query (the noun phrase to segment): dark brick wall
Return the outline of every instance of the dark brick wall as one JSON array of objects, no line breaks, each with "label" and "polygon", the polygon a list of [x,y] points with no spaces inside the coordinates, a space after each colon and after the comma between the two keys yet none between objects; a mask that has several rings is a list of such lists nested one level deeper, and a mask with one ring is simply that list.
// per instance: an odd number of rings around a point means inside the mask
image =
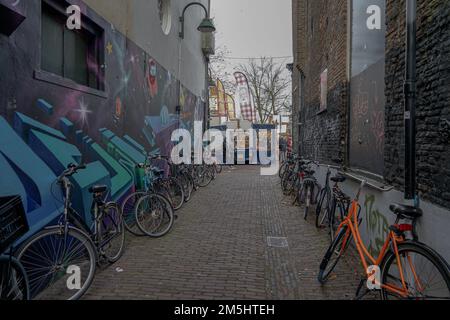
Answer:
[{"label": "dark brick wall", "polygon": [[[347,0],[341,0],[330,1],[324,0],[308,1],[304,0],[294,0],[294,16],[294,54],[295,60],[294,65],[298,68],[294,74],[294,105],[298,107],[298,121],[301,122],[299,136],[300,149],[302,156],[328,163],[332,158],[343,157],[346,153],[347,85]],[[319,114],[320,102],[320,74],[328,67],[328,110]],[[300,70],[305,75],[303,103],[299,101],[299,84]]]},{"label": "dark brick wall", "polygon": [[[294,106],[300,109],[296,114],[302,124],[298,136],[302,156],[326,162],[338,156],[345,157],[348,151],[347,140],[348,129],[347,112],[348,108],[347,59],[347,0],[330,1],[322,0],[309,1],[303,0],[293,0],[294,30],[294,66]],[[450,0],[418,0],[418,25],[417,76],[418,80],[417,131],[417,175],[419,192],[422,198],[445,207],[450,207]],[[404,103],[403,91],[405,58],[405,0],[387,0],[386,24],[387,22],[386,52],[385,165],[384,177],[386,182],[393,185],[400,190],[404,190],[404,123],[403,119]],[[329,70],[328,99],[328,111],[318,115],[320,101],[320,74],[327,66]],[[298,85],[299,69],[306,76],[303,106],[299,100]]]},{"label": "dark brick wall", "polygon": [[[449,133],[445,126],[446,121],[450,121],[450,0],[418,0],[418,14],[417,80],[418,95],[417,114],[417,170],[418,188],[421,196],[425,199],[446,207],[450,207],[450,160]],[[385,180],[403,191],[404,179],[404,126],[403,119],[404,103],[403,90],[405,59],[405,0],[387,0],[387,38],[386,61],[386,130],[385,161]]]}]

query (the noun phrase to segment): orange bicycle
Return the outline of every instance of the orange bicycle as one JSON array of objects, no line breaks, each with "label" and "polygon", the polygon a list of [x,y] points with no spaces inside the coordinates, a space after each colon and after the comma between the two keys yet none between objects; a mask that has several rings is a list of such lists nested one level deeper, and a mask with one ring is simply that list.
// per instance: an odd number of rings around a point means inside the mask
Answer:
[{"label": "orange bicycle", "polygon": [[[373,290],[379,290],[382,299],[450,299],[450,268],[446,261],[435,251],[426,245],[418,241],[415,228],[417,219],[421,217],[423,213],[420,208],[396,204],[390,206],[391,211],[397,216],[395,224],[391,226],[384,245],[378,258],[374,258],[363,243],[359,229],[360,220],[358,207],[360,193],[367,182],[363,182],[359,188],[356,198],[352,202],[348,214],[340,225],[335,239],[326,253],[320,266],[318,279],[321,284],[326,283],[340,259],[345,253],[353,239],[367,277],[362,281],[357,293],[357,299],[360,299]],[[364,293],[360,294],[364,282],[368,285]],[[412,239],[407,239],[407,232],[413,233]],[[400,224],[400,221],[409,221],[412,223]]]}]

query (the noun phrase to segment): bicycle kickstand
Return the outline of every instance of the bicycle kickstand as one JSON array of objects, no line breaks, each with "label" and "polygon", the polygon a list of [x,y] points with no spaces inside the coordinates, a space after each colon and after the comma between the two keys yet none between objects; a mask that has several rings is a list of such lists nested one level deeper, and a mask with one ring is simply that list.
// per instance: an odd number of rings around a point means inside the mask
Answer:
[{"label": "bicycle kickstand", "polygon": [[353,300],[362,300],[365,296],[371,292],[367,287],[366,285],[367,281],[366,279],[361,279],[361,280],[356,292],[355,297]]}]

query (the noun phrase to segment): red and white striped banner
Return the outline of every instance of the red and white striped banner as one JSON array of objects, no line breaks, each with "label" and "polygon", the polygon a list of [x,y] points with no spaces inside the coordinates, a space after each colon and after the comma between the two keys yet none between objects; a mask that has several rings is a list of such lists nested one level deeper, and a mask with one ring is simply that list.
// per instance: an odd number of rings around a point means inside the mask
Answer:
[{"label": "red and white striped banner", "polygon": [[241,72],[234,72],[234,76],[236,80],[238,94],[240,102],[241,115],[243,119],[254,122],[256,120],[256,116],[253,111],[251,101],[251,95],[249,90],[247,77]]}]

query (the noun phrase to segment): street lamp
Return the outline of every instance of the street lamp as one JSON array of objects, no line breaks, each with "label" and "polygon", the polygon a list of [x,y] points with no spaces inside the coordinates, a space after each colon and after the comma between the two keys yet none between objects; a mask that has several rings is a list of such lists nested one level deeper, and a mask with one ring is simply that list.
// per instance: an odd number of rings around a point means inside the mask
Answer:
[{"label": "street lamp", "polygon": [[[182,39],[184,39],[184,34],[185,25],[184,27],[185,15],[187,9],[193,6],[200,6],[205,11],[205,16],[198,27],[197,30],[203,34],[202,42],[202,48],[205,58],[205,99],[204,126],[205,131],[209,126],[209,84],[209,56],[214,54],[214,49],[215,43],[213,34],[216,30],[213,22],[210,16],[209,10],[203,4],[199,2],[191,2],[185,6],[179,19],[181,26],[181,30],[178,36]],[[209,7],[210,9],[210,1],[208,1]]]},{"label": "street lamp", "polygon": [[184,39],[184,26],[185,14],[188,8],[192,6],[197,5],[203,8],[205,12],[205,17],[201,22],[197,29],[199,31],[203,33],[212,33],[217,30],[216,29],[212,20],[210,17],[208,9],[201,3],[199,2],[192,2],[185,6],[183,10],[182,15],[179,19],[179,20],[181,24],[181,31],[179,34],[180,38]]}]

